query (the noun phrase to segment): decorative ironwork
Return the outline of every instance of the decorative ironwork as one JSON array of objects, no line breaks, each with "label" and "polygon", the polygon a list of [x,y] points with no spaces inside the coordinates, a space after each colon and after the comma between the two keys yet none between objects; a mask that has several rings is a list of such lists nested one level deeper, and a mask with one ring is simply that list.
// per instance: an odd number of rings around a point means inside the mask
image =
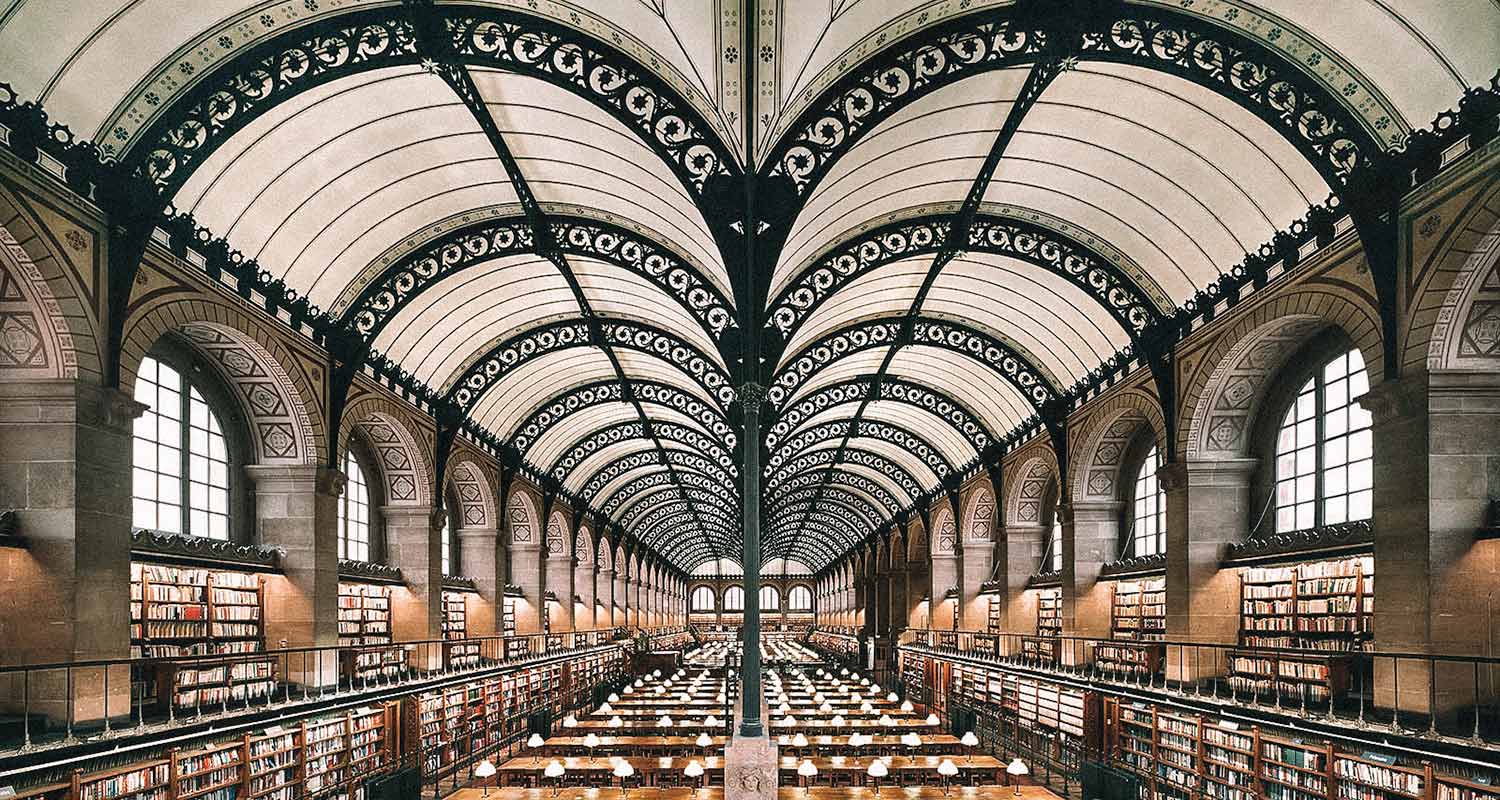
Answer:
[{"label": "decorative ironwork", "polygon": [[[588,325],[581,321],[550,323],[521,332],[497,344],[486,354],[471,364],[453,384],[448,396],[464,410],[472,408],[484,392],[521,366],[534,359],[569,348],[600,345],[591,339]],[[697,348],[669,332],[637,322],[618,320],[600,320],[607,344],[626,348],[656,356],[676,366],[701,386],[710,397],[718,398],[722,407],[727,407],[732,397],[727,374]]]},{"label": "decorative ironwork", "polygon": [[843,508],[853,516],[865,523],[867,529],[873,530],[883,521],[879,508],[863,498],[843,487],[813,486],[783,495],[777,498],[772,507],[779,511],[797,507],[811,507],[815,501],[831,503]]},{"label": "decorative ironwork", "polygon": [[[1057,391],[1032,362],[1011,346],[987,334],[956,322],[919,317],[912,329],[911,344],[931,346],[965,355],[980,362],[1009,382],[1038,410],[1057,398]],[[900,320],[886,318],[863,321],[842,328],[803,349],[778,372],[768,394],[773,405],[780,407],[813,374],[844,358],[865,350],[901,343],[902,324]]]},{"label": "decorative ironwork", "polygon": [[472,592],[478,591],[474,578],[465,576],[450,575],[444,574],[441,579],[441,584],[444,589]]},{"label": "decorative ironwork", "polygon": [[403,579],[401,570],[396,567],[370,562],[341,559],[338,565],[338,573],[340,577],[363,581],[387,583],[401,583]]},{"label": "decorative ironwork", "polygon": [[[845,450],[844,461],[865,467],[885,476],[913,498],[922,496],[922,489],[905,468],[881,455],[854,447]],[[836,451],[832,449],[822,449],[801,454],[767,477],[765,483],[767,496],[774,496],[778,487],[792,477],[833,463]]]},{"label": "decorative ironwork", "polygon": [[1165,552],[1148,555],[1128,557],[1101,565],[1100,572],[1101,576],[1117,577],[1159,572],[1165,570],[1167,561]]},{"label": "decorative ironwork", "polygon": [[798,452],[825,441],[841,440],[846,436],[853,438],[870,438],[889,442],[907,451],[922,461],[924,465],[941,479],[953,473],[953,467],[942,453],[918,435],[901,426],[886,422],[865,419],[851,426],[851,420],[836,420],[820,424],[799,432],[784,442],[767,461],[768,468],[775,469]]},{"label": "decorative ironwork", "polygon": [[[550,471],[555,478],[561,480],[570,475],[575,468],[590,456],[608,446],[632,439],[647,439],[648,435],[640,422],[631,421],[617,424],[597,431],[578,441],[574,446],[555,461]],[[670,422],[653,421],[651,425],[652,431],[657,437],[689,447],[713,461],[720,469],[714,471],[713,475],[727,482],[738,473],[729,452],[724,450],[716,441],[695,429]]]},{"label": "decorative ironwork", "polygon": [[24,548],[25,544],[19,533],[19,514],[14,510],[0,511],[0,547]]},{"label": "decorative ironwork", "polygon": [[[978,452],[988,447],[995,439],[982,421],[962,404],[941,391],[888,375],[880,384],[877,400],[902,403],[921,409],[944,420]],[[781,439],[805,421],[829,408],[847,403],[856,403],[866,398],[874,382],[866,377],[824,386],[800,399],[779,414],[766,437],[767,447],[774,448]]]},{"label": "decorative ironwork", "polygon": [[[523,455],[553,427],[575,413],[610,403],[625,402],[620,384],[614,381],[603,381],[573,388],[555,397],[531,413],[511,437],[511,442]],[[634,395],[643,402],[661,405],[675,410],[696,421],[718,441],[723,442],[726,447],[733,448],[738,438],[732,427],[716,408],[675,386],[652,381],[632,381]]]},{"label": "decorative ironwork", "polygon": [[[844,486],[862,493],[876,501],[891,517],[900,512],[903,506],[891,493],[878,483],[862,475],[845,471],[837,471],[826,478],[826,483]],[[773,502],[784,494],[815,485],[825,479],[820,473],[806,472],[782,483],[775,498],[771,498]]]},{"label": "decorative ironwork", "polygon": [[[626,474],[641,469],[664,465],[662,452],[653,450],[631,454],[615,461],[593,475],[579,492],[582,497],[592,500],[603,487]],[[721,483],[709,478],[697,470],[712,463],[698,454],[683,451],[667,450],[665,456],[667,463],[688,468],[678,476],[685,485],[706,489],[721,494],[721,501],[727,505],[734,505],[737,497]],[[603,513],[610,516],[623,500],[623,488],[601,506]]]},{"label": "decorative ironwork", "polygon": [[1225,559],[1226,563],[1267,560],[1282,557],[1329,551],[1361,550],[1370,548],[1373,544],[1373,526],[1371,520],[1361,520],[1263,536],[1255,536],[1228,546]]},{"label": "decorative ironwork", "polygon": [[[525,218],[514,217],[503,219],[487,219],[452,230],[389,265],[364,288],[342,316],[341,323],[349,325],[368,342],[376,338],[383,327],[424,290],[465,269],[505,256],[537,253],[538,245]],[[665,246],[627,228],[597,220],[549,215],[547,221],[553,243],[565,253],[590,257],[618,266],[651,281],[699,322],[707,334],[716,341],[727,327],[735,325],[731,304],[697,267]]]},{"label": "decorative ironwork", "polygon": [[[229,541],[136,528],[131,531],[131,552],[149,557],[166,557],[253,567],[258,569],[274,571],[279,570],[280,558],[286,554],[279,548],[240,544]],[[0,529],[0,536],[4,536],[4,531]]]}]

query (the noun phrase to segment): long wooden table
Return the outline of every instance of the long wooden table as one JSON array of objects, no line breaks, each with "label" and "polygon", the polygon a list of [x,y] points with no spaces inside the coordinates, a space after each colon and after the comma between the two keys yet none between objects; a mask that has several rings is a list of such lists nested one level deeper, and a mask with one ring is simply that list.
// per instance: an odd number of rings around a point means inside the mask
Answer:
[{"label": "long wooden table", "polygon": [[[565,754],[575,755],[586,752],[599,756],[633,754],[703,753],[705,749],[697,745],[695,735],[678,735],[664,736],[617,735],[599,736],[597,745],[590,751],[584,744],[584,736],[553,736],[535,751],[543,756]],[[777,746],[787,752],[795,751],[824,754],[854,754],[857,750],[849,746],[847,735],[838,736],[822,734],[809,736],[807,747],[797,748],[792,744],[793,735],[782,734],[777,736]],[[915,750],[920,754],[950,755],[965,751],[958,738],[947,733],[923,736],[922,745]],[[899,735],[874,735],[870,744],[857,748],[858,755],[884,752],[907,753],[909,749],[900,742]],[[728,740],[726,736],[714,735],[707,750],[712,753],[721,753]]]},{"label": "long wooden table", "polygon": [[[811,787],[804,789],[793,786],[783,786],[778,789],[778,800],[875,800],[876,794],[871,787]],[[462,789],[446,796],[444,800],[554,800],[553,788],[532,788],[510,787],[490,788],[486,794],[478,787]],[[627,790],[626,797],[641,800],[724,800],[723,787],[697,788],[634,788]],[[949,800],[1014,800],[1016,788],[1007,786],[986,786],[974,787],[952,786],[946,796]],[[945,796],[940,787],[904,787],[882,785],[879,797],[883,800],[937,800]],[[557,800],[620,800],[621,794],[619,787],[599,788],[584,788],[575,786],[563,789],[557,794]],[[1024,785],[1018,788],[1022,800],[1063,800],[1060,796],[1040,786]]]},{"label": "long wooden table", "polygon": [[559,760],[568,773],[560,780],[576,782],[585,776],[600,780],[611,777],[617,761],[627,761],[635,770],[635,775],[628,781],[634,785],[655,785],[664,774],[672,776],[673,781],[680,778],[689,761],[696,760],[710,776],[723,771],[723,758],[718,756],[699,756],[691,758],[666,756],[662,757],[618,757],[614,758],[579,756],[540,758],[529,755],[514,758],[499,765],[496,778],[500,785],[533,785],[542,779],[545,766],[552,760]]},{"label": "long wooden table", "polygon": [[[831,773],[847,773],[855,784],[873,784],[874,779],[868,778],[865,772],[875,757],[822,756],[804,759],[793,756],[781,756],[778,761],[783,785],[795,785],[798,779],[797,770],[802,760],[809,760],[819,770],[819,778],[825,780]],[[936,771],[944,756],[938,755],[918,755],[914,756],[891,756],[879,757],[885,762],[889,775],[879,781],[883,784],[897,785],[911,782],[925,774],[936,777]],[[948,754],[960,772],[956,779],[977,778],[988,783],[999,783],[1005,764],[991,756],[975,756],[970,760],[958,755]]]}]

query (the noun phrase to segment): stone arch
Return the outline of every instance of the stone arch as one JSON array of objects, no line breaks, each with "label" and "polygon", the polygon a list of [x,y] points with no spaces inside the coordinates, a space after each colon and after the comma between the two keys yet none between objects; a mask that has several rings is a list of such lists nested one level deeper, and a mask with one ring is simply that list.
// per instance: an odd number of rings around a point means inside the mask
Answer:
[{"label": "stone arch", "polygon": [[1048,447],[1037,447],[1031,454],[1018,460],[1012,474],[1005,480],[1009,490],[1006,502],[1005,523],[1008,527],[1021,527],[1040,526],[1044,524],[1044,507],[1048,493],[1057,482],[1055,458]]},{"label": "stone arch", "polygon": [[965,501],[962,532],[964,542],[987,543],[992,542],[995,516],[995,508],[994,495],[987,481],[972,490]]},{"label": "stone arch", "polygon": [[544,543],[546,558],[571,558],[571,553],[566,544],[567,532],[569,526],[567,518],[562,509],[554,509],[546,526]]},{"label": "stone arch", "polygon": [[[1419,270],[1426,280],[1414,296],[1412,312],[1408,313],[1403,356],[1403,368],[1454,369],[1495,369],[1500,366],[1500,175],[1496,175],[1445,233],[1441,244]],[[1434,212],[1417,225],[1417,235],[1429,239],[1441,225],[1441,215]]]},{"label": "stone arch", "polygon": [[893,529],[890,536],[891,560],[892,567],[896,569],[904,568],[908,556],[904,533],[901,526],[897,525]]},{"label": "stone arch", "polygon": [[1250,428],[1269,389],[1285,363],[1314,335],[1333,326],[1344,332],[1362,354],[1372,387],[1384,379],[1384,363],[1379,320],[1374,314],[1340,296],[1308,285],[1253,310],[1214,340],[1183,389],[1181,409],[1192,412],[1180,417],[1178,453],[1188,460],[1243,457],[1249,450]]},{"label": "stone arch", "polygon": [[133,392],[139,365],[153,345],[164,335],[174,334],[208,362],[225,385],[229,387],[244,416],[256,464],[318,464],[325,429],[316,398],[320,396],[316,380],[310,380],[304,364],[283,345],[275,333],[243,311],[203,298],[191,300],[179,299],[157,304],[131,318],[125,326],[120,357],[120,391]]},{"label": "stone arch", "polygon": [[461,457],[450,466],[450,478],[459,507],[457,515],[462,528],[493,528],[496,521],[494,494],[481,465],[471,458]]},{"label": "stone arch", "polygon": [[592,536],[592,532],[587,522],[580,524],[575,536],[574,547],[574,557],[576,565],[582,568],[591,569],[594,564],[594,555],[595,551]]},{"label": "stone arch", "polygon": [[907,550],[907,564],[926,563],[928,556],[926,531],[925,526],[920,516],[914,516],[908,525]]},{"label": "stone arch", "polygon": [[507,508],[508,541],[513,545],[531,545],[537,543],[541,535],[539,528],[536,507],[530,493],[524,487],[517,487],[512,490]]},{"label": "stone arch", "polygon": [[[7,376],[85,378],[97,382],[103,379],[100,334],[89,293],[102,293],[105,287],[93,284],[104,275],[104,253],[95,233],[82,222],[59,233],[35,216],[19,198],[0,187],[0,367]],[[36,347],[46,362],[37,364]],[[60,220],[57,224],[65,225],[72,220]]]},{"label": "stone arch", "polygon": [[375,456],[380,473],[386,504],[393,505],[432,506],[434,502],[431,496],[434,483],[431,469],[423,453],[431,451],[407,423],[405,411],[384,396],[374,393],[368,393],[351,402],[344,413],[340,426],[337,455],[341,464],[350,436],[357,430]]},{"label": "stone arch", "polygon": [[957,553],[958,532],[953,510],[948,502],[944,501],[932,517],[932,528],[931,543],[933,555],[951,555]]},{"label": "stone arch", "polygon": [[890,537],[880,537],[877,547],[877,570],[882,571],[889,571],[892,565],[893,559],[893,543]]},{"label": "stone arch", "polygon": [[616,545],[612,562],[618,575],[626,577],[630,576],[630,563],[627,558],[627,554],[622,543]]},{"label": "stone arch", "polygon": [[613,569],[610,554],[609,542],[606,536],[601,536],[598,542],[596,563],[600,572],[607,572]]},{"label": "stone arch", "polygon": [[1144,428],[1149,428],[1158,447],[1165,453],[1164,420],[1155,398],[1138,389],[1129,389],[1113,396],[1092,413],[1083,430],[1073,437],[1077,448],[1071,455],[1070,496],[1076,500],[1116,500],[1121,498],[1124,479],[1121,475],[1127,456],[1127,449]]}]

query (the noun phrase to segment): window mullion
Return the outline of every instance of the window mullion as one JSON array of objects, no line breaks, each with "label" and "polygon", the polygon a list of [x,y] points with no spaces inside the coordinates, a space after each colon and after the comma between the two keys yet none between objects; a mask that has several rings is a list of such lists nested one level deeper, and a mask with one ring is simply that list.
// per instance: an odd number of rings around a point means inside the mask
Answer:
[{"label": "window mullion", "polygon": [[1325,420],[1327,411],[1326,406],[1326,386],[1323,373],[1326,367],[1319,369],[1315,377],[1315,431],[1314,454],[1315,471],[1314,488],[1314,526],[1319,527],[1324,524],[1324,444],[1326,437]]},{"label": "window mullion", "polygon": [[179,507],[181,529],[185,535],[194,535],[191,526],[191,488],[190,473],[191,451],[191,396],[192,388],[187,377],[188,371],[183,368],[179,388],[180,417],[178,423],[181,447],[179,449],[179,489],[181,501]]}]

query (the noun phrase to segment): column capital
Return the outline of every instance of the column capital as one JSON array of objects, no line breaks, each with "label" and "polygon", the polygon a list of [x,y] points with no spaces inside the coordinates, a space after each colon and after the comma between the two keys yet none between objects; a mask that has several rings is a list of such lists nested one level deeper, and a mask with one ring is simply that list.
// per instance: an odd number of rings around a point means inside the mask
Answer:
[{"label": "column capital", "polygon": [[1078,501],[1069,503],[1060,503],[1056,509],[1057,517],[1062,524],[1069,524],[1082,521],[1105,521],[1117,519],[1125,504],[1121,501]]},{"label": "column capital", "polygon": [[276,465],[248,464],[243,466],[244,472],[259,491],[276,492],[304,492],[310,490],[322,495],[335,497],[342,496],[348,479],[340,470],[315,464],[298,464]]},{"label": "column capital", "polygon": [[440,527],[443,522],[443,509],[428,505],[383,505],[380,509],[383,517],[388,521],[399,524],[412,525],[422,524],[432,528]]},{"label": "column capital", "polygon": [[487,540],[498,539],[499,532],[497,528],[487,527],[461,527],[456,532],[456,536],[460,541],[468,539]]},{"label": "column capital", "polygon": [[1248,484],[1250,476],[1261,463],[1261,458],[1224,458],[1187,460],[1164,464],[1156,474],[1164,492],[1172,492],[1195,486],[1232,486]]},{"label": "column capital", "polygon": [[748,408],[758,409],[767,397],[767,388],[753,381],[749,381],[735,388],[735,399]]}]

